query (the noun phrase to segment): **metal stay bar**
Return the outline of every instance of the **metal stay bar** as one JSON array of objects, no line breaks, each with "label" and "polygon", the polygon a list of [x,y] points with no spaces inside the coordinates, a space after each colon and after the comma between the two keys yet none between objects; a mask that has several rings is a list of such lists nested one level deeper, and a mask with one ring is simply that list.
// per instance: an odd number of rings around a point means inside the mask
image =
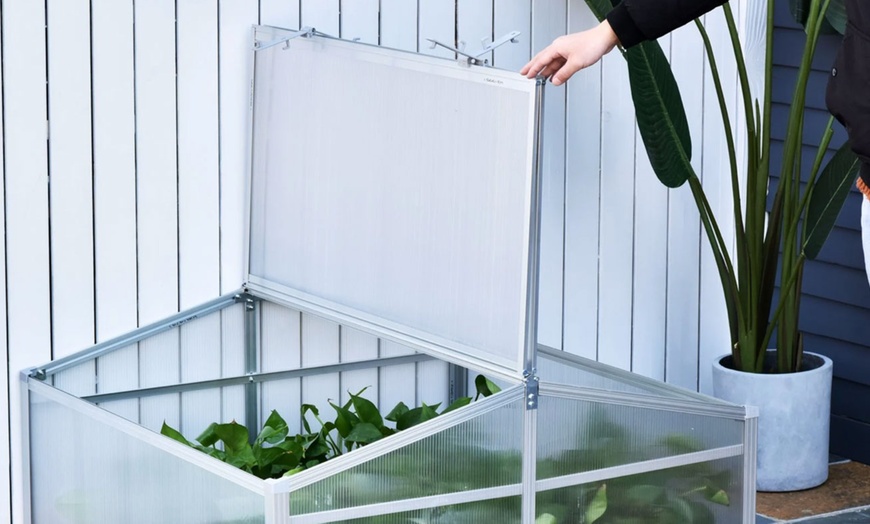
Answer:
[{"label": "metal stay bar", "polygon": [[161,386],[94,395],[82,396],[83,400],[95,403],[136,398],[150,397],[167,394],[193,391],[228,386],[254,384],[284,379],[298,378],[326,374],[390,366],[434,360],[433,356],[419,353],[415,354],[393,357],[388,357],[320,366],[316,366],[275,372],[252,373],[241,376],[228,377],[187,383]]},{"label": "metal stay bar", "polygon": [[163,320],[153,323],[86,349],[64,358],[58,359],[42,366],[35,367],[29,371],[29,375],[42,381],[49,376],[109,353],[170,329],[175,328],[194,320],[225,308],[243,300],[246,295],[241,291],[225,295],[196,307],[180,312]]}]

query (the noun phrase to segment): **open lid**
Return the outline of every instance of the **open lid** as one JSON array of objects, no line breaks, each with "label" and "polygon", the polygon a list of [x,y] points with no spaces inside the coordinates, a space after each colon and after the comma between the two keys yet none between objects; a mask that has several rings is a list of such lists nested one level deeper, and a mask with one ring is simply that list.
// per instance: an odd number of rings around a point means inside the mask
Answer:
[{"label": "open lid", "polygon": [[464,365],[518,377],[534,362],[537,284],[538,214],[537,148],[541,84],[511,72],[319,36],[307,36],[284,41],[292,32],[256,27],[247,270],[248,288],[404,343]]}]

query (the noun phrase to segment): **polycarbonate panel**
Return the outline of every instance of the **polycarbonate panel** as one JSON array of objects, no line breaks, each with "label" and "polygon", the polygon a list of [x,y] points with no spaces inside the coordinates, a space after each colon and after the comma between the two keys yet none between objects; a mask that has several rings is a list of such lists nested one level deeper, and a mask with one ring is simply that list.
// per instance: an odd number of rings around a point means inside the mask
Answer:
[{"label": "polycarbonate panel", "polygon": [[604,523],[731,524],[742,522],[743,492],[742,456],[604,480],[577,486],[538,492],[536,500],[536,513],[540,519],[545,514],[552,515],[556,520],[542,520],[543,522],[574,523],[588,522],[590,516],[599,515],[596,521]]},{"label": "polycarbonate panel", "polygon": [[[651,384],[641,376],[621,377],[615,372],[603,369],[604,365],[590,361],[589,367],[569,359],[578,358],[568,354],[565,358],[555,358],[539,350],[537,364],[538,376],[550,383],[599,389],[609,391],[635,393],[670,398],[699,400],[699,395],[663,383]],[[710,399],[711,404],[718,402]]]},{"label": "polycarbonate panel", "polygon": [[215,523],[219,522],[250,523],[264,522],[264,500],[262,496],[139,440],[122,431],[31,391],[30,413],[32,510],[34,523],[118,523],[163,524],[171,522],[198,523]]},{"label": "polycarbonate panel", "polygon": [[463,65],[453,61],[313,36],[255,52],[249,278],[255,284],[404,332],[517,373],[523,369],[534,163],[536,83],[512,72]]},{"label": "polycarbonate panel", "polygon": [[743,432],[743,421],[717,417],[648,408],[570,399],[541,395],[539,399],[537,449],[537,478],[542,479],[691,453],[742,444]]},{"label": "polycarbonate panel", "polygon": [[521,520],[521,497],[507,497],[478,502],[437,507],[342,521],[349,524],[411,524],[415,523],[440,524],[475,523],[519,524]]},{"label": "polycarbonate panel", "polygon": [[296,516],[323,511],[356,507],[379,503],[460,492],[492,487],[517,485],[521,483],[522,426],[523,403],[521,399],[359,465],[291,493],[291,515]]}]

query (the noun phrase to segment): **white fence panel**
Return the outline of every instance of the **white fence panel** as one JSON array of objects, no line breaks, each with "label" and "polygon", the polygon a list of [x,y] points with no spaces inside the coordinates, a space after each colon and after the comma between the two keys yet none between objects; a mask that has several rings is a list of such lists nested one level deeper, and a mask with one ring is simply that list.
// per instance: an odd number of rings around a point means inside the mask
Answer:
[{"label": "white fence panel", "polygon": [[[9,433],[11,449],[20,449],[21,442],[18,375],[20,369],[51,356],[51,331],[48,168],[47,139],[48,124],[46,86],[45,4],[41,2],[16,2],[3,4],[3,96],[4,122],[6,286],[9,381],[10,423]],[[23,489],[17,475],[11,478],[12,497],[19,500]],[[11,453],[11,472],[21,471],[21,453]]]},{"label": "white fence panel", "polygon": [[48,25],[53,27],[48,39],[48,90],[50,112],[49,131],[51,232],[53,357],[62,357],[94,343],[94,283],[92,181],[90,48],[90,3],[86,0],[74,0],[66,2],[47,2]]},{"label": "white fence panel", "polygon": [[[700,254],[702,249],[709,249],[702,242],[700,220],[690,191],[686,187],[670,192],[668,208],[668,253],[665,378],[669,382],[694,388],[696,369],[695,356],[698,350],[700,295]],[[674,74],[681,79],[688,79],[706,72],[702,38],[696,28],[691,25],[674,31],[671,36],[670,58]],[[696,172],[701,172],[704,136],[701,119],[691,118],[688,123],[693,146],[692,164]],[[703,113],[704,89],[682,89],[681,94],[687,115],[699,115]]]},{"label": "white fence panel", "polygon": [[[602,64],[598,63],[577,73],[568,84],[567,110],[570,116],[566,122],[566,164],[564,286],[566,291],[564,301],[563,349],[593,360],[597,357],[598,331],[599,260],[597,255],[600,243],[601,186],[602,88]],[[591,28],[598,21],[582,1],[574,1],[569,4],[569,32],[575,32]]]},{"label": "white fence panel", "polygon": [[177,68],[178,146],[178,241],[179,303],[181,309],[190,308],[220,295],[220,221],[219,146],[218,8],[216,3],[202,0],[179,0],[177,4]]},{"label": "white fence panel", "polygon": [[[327,34],[453,58],[451,50],[429,48],[428,37],[475,52],[486,39],[521,30],[517,44],[509,44],[487,55],[498,66],[515,70],[558,35],[592,27],[596,22],[581,0],[417,0],[161,0],[153,2],[106,0],[3,3],[3,169],[4,243],[0,247],[6,299],[0,307],[8,322],[0,327],[0,342],[7,348],[9,399],[0,420],[11,420],[9,452],[2,463],[12,463],[12,486],[19,485],[17,374],[20,369],[106,339],[239,287],[242,281],[244,182],[247,165],[251,24],[260,23],[294,28],[310,24]],[[566,87],[547,86],[545,106],[544,192],[539,339],[543,343],[695,389],[709,389],[709,360],[727,348],[724,315],[718,281],[688,188],[666,191],[653,177],[635,127],[623,60],[615,53],[602,63],[578,74]],[[223,349],[240,345],[245,334],[240,304],[202,325],[184,327],[159,357],[140,343],[98,360],[99,394],[178,380],[245,374],[243,356]],[[264,413],[272,405],[293,411],[303,399],[330,411],[325,399],[343,400],[363,387],[383,405],[446,402],[447,365],[434,361],[263,385]],[[261,312],[262,370],[410,354],[409,348],[276,306],[265,306]],[[661,40],[682,88],[694,145],[694,161],[721,217],[730,204],[722,131],[698,32],[691,25]],[[195,433],[206,420],[244,420],[244,386],[232,386],[205,397],[195,393],[104,403],[106,408],[156,428],[165,419]],[[707,16],[732,107],[740,101],[720,13]],[[95,388],[73,372],[60,378],[70,388]],[[20,520],[22,503],[15,492],[13,516]],[[2,477],[0,492],[9,493],[9,477]]]},{"label": "white fence panel", "polygon": [[[564,349],[562,341],[563,321],[564,223],[565,182],[566,171],[565,148],[567,90],[565,86],[556,87],[549,85],[544,97],[543,131],[544,137],[542,174],[541,243],[538,320],[538,341],[554,348]],[[549,44],[555,38],[567,33],[567,2],[532,2],[532,33],[531,38],[533,53]]]}]

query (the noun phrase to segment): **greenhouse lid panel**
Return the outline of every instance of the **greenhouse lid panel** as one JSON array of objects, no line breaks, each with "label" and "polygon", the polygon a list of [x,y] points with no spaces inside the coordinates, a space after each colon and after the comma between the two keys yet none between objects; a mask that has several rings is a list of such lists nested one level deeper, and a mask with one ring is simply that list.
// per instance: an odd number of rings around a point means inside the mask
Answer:
[{"label": "greenhouse lid panel", "polygon": [[247,266],[247,282],[281,290],[372,323],[430,339],[448,352],[519,376],[533,359],[534,336],[538,230],[537,139],[541,84],[511,72],[314,35],[282,40],[293,33],[258,26],[254,68]]}]

